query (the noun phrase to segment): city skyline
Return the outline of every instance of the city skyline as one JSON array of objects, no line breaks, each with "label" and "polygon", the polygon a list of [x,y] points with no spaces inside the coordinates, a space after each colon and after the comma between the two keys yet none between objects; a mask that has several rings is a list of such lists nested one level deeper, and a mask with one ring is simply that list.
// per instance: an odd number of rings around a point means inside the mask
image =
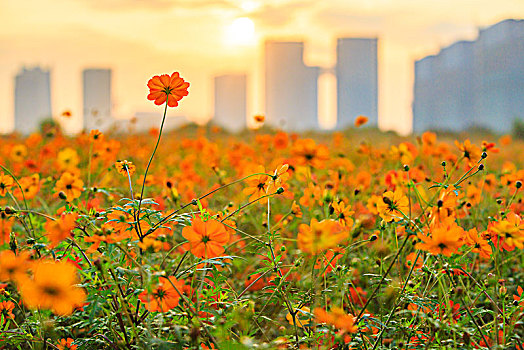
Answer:
[{"label": "city skyline", "polygon": [[[0,114],[2,131],[13,127],[13,77],[22,66],[41,66],[52,69],[53,111],[57,115],[66,110],[72,111],[72,118],[66,122],[68,130],[79,130],[82,115],[81,70],[87,67],[110,67],[113,71],[114,113],[117,118],[129,118],[135,111],[156,112],[155,107],[144,97],[147,93],[146,83],[152,75],[178,71],[191,83],[190,94],[173,114],[191,116],[196,121],[204,122],[213,116],[212,75],[246,73],[253,77],[248,95],[248,115],[263,114],[264,94],[260,69],[255,68],[262,64],[261,47],[264,39],[305,41],[304,58],[308,66],[332,67],[336,59],[336,37],[380,37],[379,62],[379,115],[381,128],[407,133],[410,129],[414,61],[458,40],[469,40],[476,37],[478,29],[494,24],[505,18],[524,18],[524,2],[515,0],[502,0],[496,3],[484,0],[474,2],[443,0],[418,3],[408,0],[375,0],[365,1],[332,0],[325,2],[286,0],[249,1],[239,0],[210,1],[206,0],[101,1],[29,0],[22,3],[14,0],[4,0],[0,6],[0,18],[3,24],[0,39],[2,49],[0,57]],[[158,35],[158,26],[164,28],[165,35]]]},{"label": "city skyline", "polygon": [[415,62],[415,76],[413,114],[414,131],[419,133],[427,129],[459,132],[472,128],[482,128],[501,133],[511,132],[514,120],[518,119],[524,122],[524,20],[515,20],[509,19],[479,31],[478,37],[471,41],[460,41],[441,49],[438,54],[425,57]]}]

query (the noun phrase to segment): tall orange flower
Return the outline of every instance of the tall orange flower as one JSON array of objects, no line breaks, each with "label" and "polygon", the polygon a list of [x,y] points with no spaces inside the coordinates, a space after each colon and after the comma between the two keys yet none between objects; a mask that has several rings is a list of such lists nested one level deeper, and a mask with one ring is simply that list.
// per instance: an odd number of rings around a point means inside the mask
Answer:
[{"label": "tall orange flower", "polygon": [[115,166],[116,168],[118,173],[126,177],[129,172],[129,176],[133,175],[136,169],[135,165],[131,162],[126,160],[117,160],[116,164],[115,162]]},{"label": "tall orange flower", "polygon": [[165,312],[176,307],[179,303],[180,296],[179,294],[184,288],[184,281],[179,281],[173,276],[168,276],[170,277],[160,279],[159,283],[154,287],[150,293],[145,290],[138,297],[145,305],[146,309],[150,311]]},{"label": "tall orange flower", "polygon": [[221,256],[225,250],[224,246],[229,240],[229,234],[223,224],[215,220],[202,221],[200,217],[195,217],[192,222],[192,226],[187,226],[182,230],[182,234],[189,242],[184,245],[184,248],[190,250],[195,256],[207,259]]},{"label": "tall orange flower", "polygon": [[180,77],[178,72],[174,72],[171,76],[167,74],[158,75],[151,78],[148,82],[147,86],[149,87],[150,91],[147,98],[152,101],[157,105],[161,105],[167,101],[167,105],[170,107],[174,107],[178,106],[178,101],[182,99],[183,97],[188,95],[188,88],[190,84]]},{"label": "tall orange flower", "polygon": [[[259,198],[265,196],[268,191],[269,176],[264,174],[266,169],[260,165],[255,168],[255,173],[261,174],[251,177],[245,181],[249,186],[243,190],[243,194],[250,196],[249,199],[251,201],[257,200]],[[259,202],[263,204],[267,203],[267,198],[264,198]]]}]

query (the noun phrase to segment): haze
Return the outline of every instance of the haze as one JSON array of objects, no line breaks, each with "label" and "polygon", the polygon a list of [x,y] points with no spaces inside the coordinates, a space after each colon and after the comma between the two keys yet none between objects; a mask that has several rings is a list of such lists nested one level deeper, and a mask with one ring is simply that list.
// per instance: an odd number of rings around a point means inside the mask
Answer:
[{"label": "haze", "polygon": [[[72,110],[73,117],[65,127],[71,131],[79,130],[82,110],[81,71],[85,68],[112,68],[114,115],[118,118],[129,118],[136,112],[151,112],[159,109],[146,99],[148,79],[153,75],[177,71],[191,83],[190,94],[172,114],[185,116],[197,122],[205,122],[213,115],[213,75],[246,72],[249,76],[248,116],[264,112],[260,70],[262,53],[260,49],[265,38],[288,40],[305,40],[305,59],[307,64],[329,67],[335,63],[335,38],[344,36],[379,37],[379,116],[381,129],[392,129],[404,134],[411,131],[411,108],[414,59],[438,52],[439,48],[459,40],[476,38],[478,27],[485,27],[507,18],[524,18],[524,2],[520,0],[453,0],[369,0],[365,1],[335,0],[318,1],[268,0],[261,1],[215,0],[3,0],[0,4],[0,132],[12,130],[14,77],[22,67],[42,66],[51,69],[52,106],[55,117],[65,110]],[[333,113],[321,113],[323,126],[328,127],[333,124]],[[251,19],[239,24],[238,18]],[[252,34],[241,33],[248,28]]]}]

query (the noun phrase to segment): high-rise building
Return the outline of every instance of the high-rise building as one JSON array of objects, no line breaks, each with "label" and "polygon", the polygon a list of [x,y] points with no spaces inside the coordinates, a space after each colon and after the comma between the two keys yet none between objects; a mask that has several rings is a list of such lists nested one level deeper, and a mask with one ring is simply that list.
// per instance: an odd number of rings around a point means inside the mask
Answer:
[{"label": "high-rise building", "polygon": [[342,129],[347,127],[353,125],[355,118],[360,115],[366,116],[369,120],[367,125],[376,127],[378,124],[378,67],[377,38],[339,38],[337,41],[337,60],[336,67],[337,89],[337,129]]},{"label": "high-rise building", "polygon": [[83,74],[83,128],[88,131],[92,129],[107,130],[112,124],[112,109],[111,86],[111,69],[84,69]]},{"label": "high-rise building", "polygon": [[246,101],[246,83],[247,79],[245,74],[228,74],[214,77],[214,113],[213,122],[219,126],[231,132],[237,132],[246,128],[246,110],[247,106]]},{"label": "high-rise building", "polygon": [[265,97],[266,123],[271,126],[290,131],[300,131],[318,129],[317,81],[319,73],[319,68],[306,66],[303,60],[304,43],[300,42],[290,42],[266,41],[265,46]]},{"label": "high-rise building", "polygon": [[38,131],[42,121],[52,117],[50,82],[50,71],[37,67],[32,69],[23,68],[21,72],[15,77],[15,131],[19,132],[23,134],[27,134]]},{"label": "high-rise building", "polygon": [[511,131],[515,120],[524,121],[524,20],[517,20],[509,19],[479,31],[479,35],[474,47],[475,73],[475,81],[468,86],[475,89],[475,101],[474,122],[475,126],[487,128],[500,133],[506,133]]},{"label": "high-rise building", "polygon": [[524,20],[513,20],[509,19],[479,31],[477,41],[461,41],[440,50],[437,55],[429,56],[415,62],[415,78],[413,108],[413,131],[419,133],[428,130],[446,130],[458,132],[473,127],[484,128],[501,133],[510,132],[515,120],[524,120]]},{"label": "high-rise building", "polygon": [[473,66],[474,68],[473,48],[474,42],[466,41],[461,41],[441,50],[437,56],[429,56],[415,63],[415,99],[412,107],[415,115],[420,116],[413,121],[413,131],[420,132],[429,129],[451,131],[456,132],[467,129],[473,125],[472,117],[474,109],[475,97],[475,90],[471,87],[474,77]]}]

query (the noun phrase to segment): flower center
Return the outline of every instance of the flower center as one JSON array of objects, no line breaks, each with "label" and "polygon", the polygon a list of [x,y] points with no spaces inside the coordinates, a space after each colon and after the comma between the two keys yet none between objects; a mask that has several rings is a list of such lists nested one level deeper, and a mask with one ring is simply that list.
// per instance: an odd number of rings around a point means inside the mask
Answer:
[{"label": "flower center", "polygon": [[43,288],[43,292],[48,295],[52,296],[56,296],[60,294],[58,288],[51,286],[46,286]]}]

